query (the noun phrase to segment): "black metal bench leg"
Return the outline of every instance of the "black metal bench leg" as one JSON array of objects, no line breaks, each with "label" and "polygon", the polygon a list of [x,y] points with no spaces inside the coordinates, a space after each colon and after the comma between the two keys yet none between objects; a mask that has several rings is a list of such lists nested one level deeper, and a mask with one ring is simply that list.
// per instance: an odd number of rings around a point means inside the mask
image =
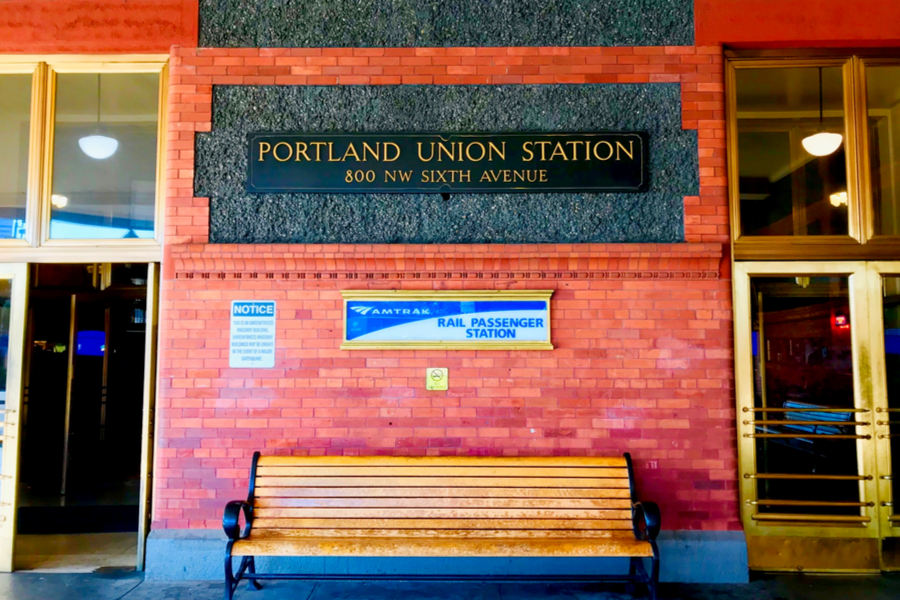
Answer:
[{"label": "black metal bench leg", "polygon": [[650,596],[651,600],[658,600],[659,575],[660,561],[658,548],[655,541],[651,542],[653,549],[652,567],[651,570],[649,585]]},{"label": "black metal bench leg", "polygon": [[225,565],[225,600],[232,600],[236,586],[236,582],[234,578],[232,559],[230,551],[230,543],[227,554],[226,552]]},{"label": "black metal bench leg", "polygon": [[633,596],[636,592],[636,582],[638,578],[637,575],[637,563],[636,561],[640,559],[630,558],[629,571],[629,580],[625,587],[627,593]]},{"label": "black metal bench leg", "polygon": [[[250,557],[247,570],[251,575],[256,573],[255,561],[255,557]],[[250,579],[251,582],[254,588],[260,590],[264,587],[255,579]]]}]

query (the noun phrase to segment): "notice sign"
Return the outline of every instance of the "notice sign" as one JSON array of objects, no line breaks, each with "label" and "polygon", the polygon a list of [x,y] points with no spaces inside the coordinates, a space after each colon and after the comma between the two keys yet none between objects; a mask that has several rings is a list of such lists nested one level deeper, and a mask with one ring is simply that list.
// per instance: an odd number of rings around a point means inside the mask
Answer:
[{"label": "notice sign", "polygon": [[530,291],[437,292],[400,291],[388,292],[360,291],[345,291],[345,340],[341,348],[383,349],[403,347],[430,348],[551,349],[549,299],[552,291]]},{"label": "notice sign", "polygon": [[251,133],[249,139],[247,191],[251,193],[389,193],[554,192],[646,192],[649,186],[648,173],[649,137],[642,132],[578,133],[432,134],[353,134]]},{"label": "notice sign", "polygon": [[229,367],[234,368],[273,368],[275,363],[276,313],[276,301],[232,301],[231,312],[229,351]]}]

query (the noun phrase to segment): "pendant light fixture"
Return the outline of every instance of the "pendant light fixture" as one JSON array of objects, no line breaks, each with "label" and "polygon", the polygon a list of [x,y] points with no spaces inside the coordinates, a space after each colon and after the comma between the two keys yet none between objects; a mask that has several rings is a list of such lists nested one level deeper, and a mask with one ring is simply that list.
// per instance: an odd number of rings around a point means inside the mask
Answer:
[{"label": "pendant light fixture", "polygon": [[843,138],[841,134],[825,132],[824,129],[822,67],[819,67],[819,102],[820,114],[819,131],[813,135],[804,138],[801,142],[805,150],[812,155],[818,157],[827,156],[833,153],[840,147]]},{"label": "pendant light fixture", "polygon": [[115,139],[104,135],[100,125],[101,119],[101,76],[98,72],[97,79],[97,127],[94,133],[79,139],[79,146],[84,153],[91,158],[98,160],[104,160],[112,156],[118,150],[119,142]]}]

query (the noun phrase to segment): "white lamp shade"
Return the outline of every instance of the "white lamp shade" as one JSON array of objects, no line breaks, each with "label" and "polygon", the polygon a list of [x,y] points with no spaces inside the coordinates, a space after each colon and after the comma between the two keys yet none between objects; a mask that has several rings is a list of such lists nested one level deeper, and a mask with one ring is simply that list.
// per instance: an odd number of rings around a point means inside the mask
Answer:
[{"label": "white lamp shade", "polygon": [[804,138],[801,142],[805,150],[813,156],[826,156],[832,154],[840,147],[843,138],[841,134],[821,132]]},{"label": "white lamp shade", "polygon": [[98,135],[92,135],[81,138],[78,142],[81,149],[87,156],[97,160],[103,160],[109,158],[117,151],[119,144],[117,140],[106,136]]}]

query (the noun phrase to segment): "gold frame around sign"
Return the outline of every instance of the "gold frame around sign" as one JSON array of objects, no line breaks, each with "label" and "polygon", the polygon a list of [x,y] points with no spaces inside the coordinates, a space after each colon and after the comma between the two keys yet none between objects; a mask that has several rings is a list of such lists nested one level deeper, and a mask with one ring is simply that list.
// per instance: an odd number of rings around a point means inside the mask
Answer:
[{"label": "gold frame around sign", "polygon": [[[554,349],[551,339],[551,297],[555,290],[497,290],[451,291],[393,290],[343,290],[343,313],[342,317],[343,327],[341,350],[550,350]],[[545,341],[510,342],[506,341],[476,341],[428,342],[404,341],[378,342],[360,342],[348,341],[346,336],[347,304],[349,300],[388,301],[392,300],[457,301],[513,300],[521,301],[534,300],[546,302],[548,318],[547,329],[547,337]]]},{"label": "gold frame around sign", "polygon": [[[433,132],[411,133],[339,133],[321,134],[334,138],[354,138],[367,136],[397,138],[409,138],[431,136],[439,138],[445,142],[450,142],[450,138],[473,138],[480,139],[486,136],[505,136],[525,138],[529,136],[558,137],[583,136],[588,137],[614,136],[636,137],[642,142],[639,167],[641,178],[638,188],[647,185],[647,180],[649,165],[645,163],[644,158],[649,151],[645,143],[649,139],[635,131],[619,132],[519,132],[497,133],[445,133]],[[519,191],[545,192],[543,187],[513,186],[495,189],[481,189],[463,188],[429,191],[416,193],[485,193]],[[564,187],[553,187],[551,193],[567,191],[585,191],[591,193],[613,193],[600,188]],[[278,137],[309,136],[316,134],[294,132],[265,132],[258,135]],[[262,189],[254,186],[253,194],[267,194],[290,193],[278,188],[269,187]],[[364,191],[357,192],[344,188],[314,190],[310,193],[373,193]],[[253,180],[253,164],[262,161],[249,160],[248,165],[248,182]]]}]

